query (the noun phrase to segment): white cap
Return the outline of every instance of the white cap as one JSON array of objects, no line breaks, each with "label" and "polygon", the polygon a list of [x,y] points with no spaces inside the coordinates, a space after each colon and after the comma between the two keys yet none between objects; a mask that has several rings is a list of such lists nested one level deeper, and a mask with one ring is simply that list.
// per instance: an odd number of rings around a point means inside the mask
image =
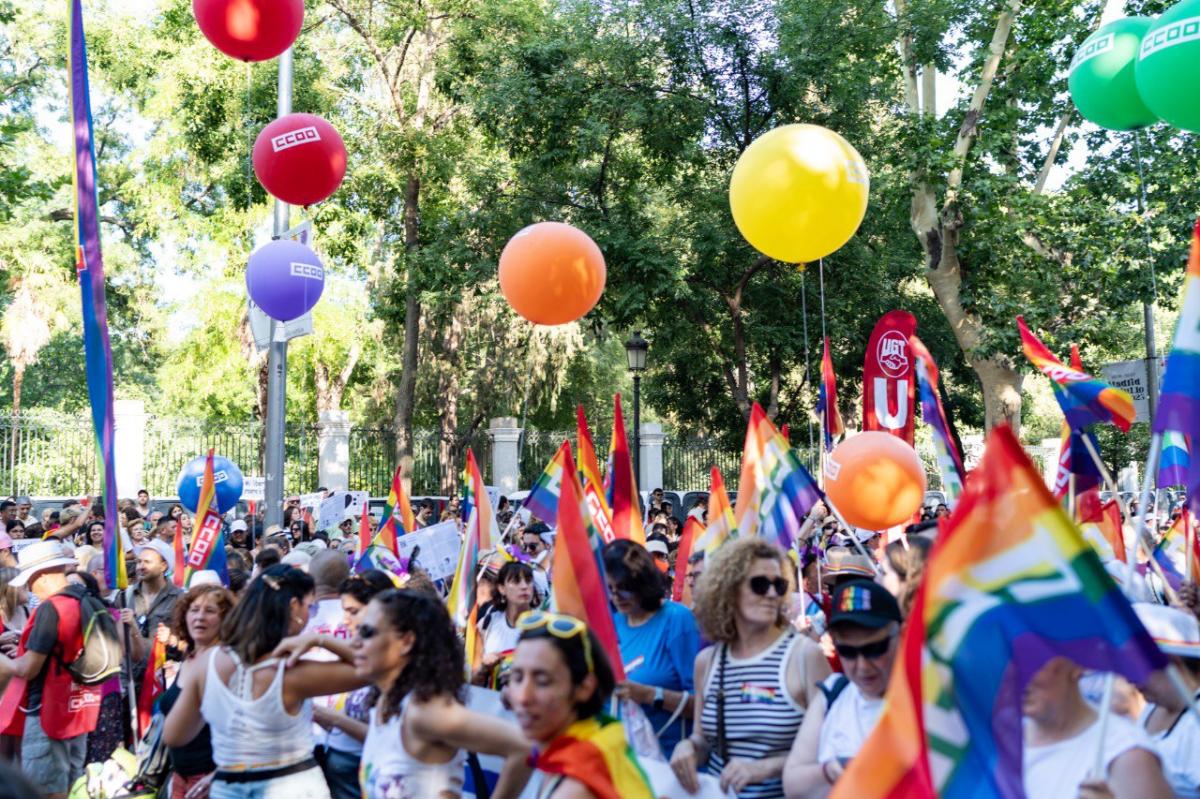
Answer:
[{"label": "white cap", "polygon": [[669,549],[666,543],[659,540],[652,540],[647,542],[646,549],[650,554],[662,554],[665,558],[669,553]]},{"label": "white cap", "polygon": [[230,532],[242,531],[244,532],[248,530],[247,523],[243,520],[238,519],[232,522],[230,526]]},{"label": "white cap", "polygon": [[204,585],[212,585],[221,586],[222,584],[219,576],[217,572],[213,570],[200,570],[193,573],[189,582],[189,588]]}]

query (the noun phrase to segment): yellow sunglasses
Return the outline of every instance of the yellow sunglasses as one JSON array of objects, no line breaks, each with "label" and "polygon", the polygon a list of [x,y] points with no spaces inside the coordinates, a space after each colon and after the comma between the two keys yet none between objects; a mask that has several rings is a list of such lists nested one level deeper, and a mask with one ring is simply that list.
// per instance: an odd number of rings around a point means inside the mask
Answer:
[{"label": "yellow sunglasses", "polygon": [[562,640],[569,640],[577,636],[582,637],[584,655],[589,674],[594,672],[594,663],[591,648],[590,638],[587,632],[587,627],[584,622],[574,617],[539,610],[525,612],[517,619],[517,627],[519,631],[524,632],[538,630],[544,628],[553,636]]}]

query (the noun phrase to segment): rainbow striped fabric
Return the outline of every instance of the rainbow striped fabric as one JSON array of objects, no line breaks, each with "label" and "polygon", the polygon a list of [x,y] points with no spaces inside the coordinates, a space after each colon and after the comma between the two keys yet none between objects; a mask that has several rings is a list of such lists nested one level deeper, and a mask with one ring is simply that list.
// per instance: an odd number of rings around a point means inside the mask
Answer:
[{"label": "rainbow striped fabric", "polygon": [[536,768],[548,774],[564,776],[582,783],[597,799],[653,799],[654,795],[649,779],[628,742],[622,723],[606,716],[598,716],[575,722],[559,737],[553,741],[537,759]]},{"label": "rainbow striped fabric", "polygon": [[601,535],[606,544],[617,538],[613,524],[611,510],[606,500],[606,492],[600,474],[594,445],[582,406],[577,406],[577,454],[578,476],[582,488],[587,510],[592,522]]},{"label": "rainbow striped fabric", "polygon": [[1171,431],[1163,433],[1163,439],[1156,484],[1157,488],[1162,488],[1187,485],[1190,468],[1190,448],[1186,437],[1182,433]]},{"label": "rainbow striped fabric", "polygon": [[735,515],[737,529],[740,536],[760,536],[776,543],[786,551],[791,549],[807,515],[822,495],[816,483],[758,403],[754,403],[745,441]]},{"label": "rainbow striped fabric", "polygon": [[837,405],[836,379],[830,353],[829,337],[825,337],[823,346],[822,367],[822,377],[819,387],[817,412],[820,416],[825,449],[830,452],[833,448],[834,438],[845,432]]},{"label": "rainbow striped fabric", "polygon": [[952,506],[962,494],[965,474],[962,460],[949,431],[949,426],[939,392],[939,372],[933,357],[920,339],[914,333],[909,340],[910,350],[916,359],[916,367],[923,421],[931,427],[943,488]]},{"label": "rainbow striped fabric", "polygon": [[591,523],[587,503],[572,458],[567,452],[567,475],[562,483],[558,513],[558,525],[553,564],[552,603],[556,612],[582,619],[598,639],[609,658],[618,682],[625,680],[617,635],[608,599],[601,553],[603,543],[598,532]]},{"label": "rainbow striped fabric", "polygon": [[103,548],[107,584],[110,588],[125,589],[128,583],[117,511],[118,499],[115,474],[112,358],[107,321],[105,273],[101,246],[98,192],[87,56],[81,0],[70,0],[69,10],[70,24],[68,55],[69,89],[73,134],[72,142],[75,168],[72,172],[77,243],[76,266],[81,293],[86,382],[90,401],[92,423],[97,449],[97,466],[105,517]]},{"label": "rainbow striped fabric", "polygon": [[1021,315],[1016,318],[1025,356],[1039,369],[1051,379],[1056,399],[1063,411],[1069,426],[1076,430],[1085,428],[1095,423],[1111,423],[1127,433],[1136,415],[1132,398],[1127,392],[1114,388],[1081,370],[1068,367],[1061,363],[1029,329]]},{"label": "rainbow striped fabric", "polygon": [[1154,432],[1178,431],[1195,439],[1200,433],[1200,239],[1200,219],[1194,229],[1182,292],[1181,308],[1171,351],[1168,356],[1159,401],[1154,420]]},{"label": "rainbow striped fabric", "polygon": [[[1098,445],[1091,433],[1075,431],[1064,421],[1061,427],[1060,449],[1053,491],[1054,497],[1061,499],[1068,496],[1071,486],[1071,475],[1075,476],[1074,487],[1077,495],[1099,485],[1102,480],[1099,471],[1082,440],[1083,435],[1089,437],[1094,447],[1099,451]],[[1082,373],[1083,366],[1077,345],[1072,344],[1070,362],[1073,369]]]},{"label": "rainbow striped fabric", "polygon": [[197,506],[192,538],[186,562],[185,584],[189,585],[195,571],[210,570],[217,572],[223,586],[230,585],[224,540],[224,523],[216,508],[214,468],[214,450],[210,449],[207,455]]},{"label": "rainbow striped fabric", "polygon": [[491,504],[473,450],[468,448],[464,508],[468,520],[465,535],[447,604],[451,616],[464,633],[466,660],[469,675],[478,668],[482,655],[477,626],[477,576],[480,554],[498,542],[499,533]]},{"label": "rainbow striped fabric", "polygon": [[[1172,525],[1155,548],[1152,556],[1162,569],[1163,575],[1173,590],[1179,590],[1187,574],[1187,525],[1193,522],[1189,508],[1185,506],[1180,516]],[[1193,581],[1200,576],[1200,536],[1193,535],[1191,558],[1191,573]]]},{"label": "rainbow striped fabric", "polygon": [[614,417],[609,460],[606,499],[611,510],[614,535],[618,538],[629,539],[644,545],[646,540],[645,531],[642,523],[640,498],[632,463],[631,454],[625,431],[620,394],[616,394],[614,401]]},{"label": "rainbow striped fabric", "polygon": [[884,712],[871,736],[834,787],[833,799],[882,797],[1013,798],[1023,796],[1021,698],[1026,683],[1052,657],[1067,656],[1085,668],[1119,673],[1137,685],[1167,662],[1097,557],[1050,494],[1009,428],[1000,425],[990,433],[985,453],[926,566],[926,575],[905,629],[888,688]]},{"label": "rainbow striped fabric", "polygon": [[416,523],[410,502],[401,479],[401,468],[398,464],[394,472],[382,519],[374,537],[373,543],[387,548],[398,557],[398,537],[415,531]]},{"label": "rainbow striped fabric", "polygon": [[735,518],[722,476],[718,468],[714,465],[711,469],[710,488],[708,500],[708,525],[703,534],[693,547],[695,551],[704,551],[706,558],[710,558],[727,540],[737,537],[737,532]]},{"label": "rainbow striped fabric", "polygon": [[570,457],[570,445],[565,440],[535,483],[523,503],[523,509],[528,509],[531,514],[553,528],[557,525],[558,504],[567,464]]}]

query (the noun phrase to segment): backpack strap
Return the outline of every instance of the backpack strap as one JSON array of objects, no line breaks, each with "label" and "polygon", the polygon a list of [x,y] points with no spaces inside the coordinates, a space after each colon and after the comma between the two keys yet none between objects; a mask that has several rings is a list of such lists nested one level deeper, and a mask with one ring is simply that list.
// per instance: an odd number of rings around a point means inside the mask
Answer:
[{"label": "backpack strap", "polygon": [[826,713],[849,684],[849,679],[843,674],[839,674],[831,687],[822,682],[816,686],[820,689],[826,700]]}]

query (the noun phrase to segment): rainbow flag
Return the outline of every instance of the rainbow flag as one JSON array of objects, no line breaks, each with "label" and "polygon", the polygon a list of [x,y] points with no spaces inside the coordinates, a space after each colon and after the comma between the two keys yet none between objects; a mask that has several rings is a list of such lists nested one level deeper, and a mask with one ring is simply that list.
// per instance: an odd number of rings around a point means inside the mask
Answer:
[{"label": "rainbow flag", "polygon": [[523,504],[523,509],[528,509],[531,514],[551,527],[555,527],[557,523],[558,504],[567,464],[570,458],[570,446],[565,440],[532,487]]},{"label": "rainbow flag", "polygon": [[952,507],[962,493],[965,471],[961,457],[950,434],[948,422],[939,392],[939,372],[933,357],[920,339],[914,333],[909,340],[910,350],[916,358],[916,367],[923,421],[931,427],[943,486]]},{"label": "rainbow flag", "polygon": [[357,556],[361,558],[373,544],[373,537],[371,533],[369,507],[369,503],[364,503],[360,520],[360,527],[358,539]]},{"label": "rainbow flag", "polygon": [[1069,426],[1073,429],[1083,429],[1095,423],[1111,423],[1127,433],[1135,417],[1135,410],[1131,396],[1125,391],[1114,388],[1081,370],[1068,367],[1061,363],[1027,327],[1022,316],[1016,316],[1025,355],[1034,365],[1050,378],[1055,389],[1055,397],[1063,411]]},{"label": "rainbow flag", "polygon": [[398,537],[416,531],[416,525],[411,505],[401,479],[401,468],[398,464],[394,472],[388,497],[380,524],[375,536],[375,543],[386,547],[399,557]]},{"label": "rainbow flag", "polygon": [[622,722],[605,716],[596,716],[575,722],[537,758],[536,768],[544,773],[568,777],[581,783],[598,799],[651,799],[655,796],[648,777],[628,742]]},{"label": "rainbow flag", "polygon": [[124,589],[128,584],[117,511],[118,499],[115,476],[112,359],[107,320],[104,267],[101,246],[99,210],[86,43],[81,0],[70,0],[70,29],[68,55],[69,91],[73,131],[75,223],[77,241],[76,266],[81,293],[86,382],[90,401],[93,432],[96,440],[98,472],[105,515],[103,546],[107,585],[111,588]]},{"label": "rainbow flag", "polygon": [[931,554],[924,579],[905,628],[887,692],[883,714],[873,732],[833,789],[832,799],[888,797],[1022,797],[1022,693],[1029,680],[1049,659],[1065,655],[1085,668],[1119,673],[1137,685],[1167,662],[1098,558],[1047,490],[1010,429],[1000,425],[990,433],[985,453]]},{"label": "rainbow flag", "polygon": [[173,584],[180,588],[185,587],[186,579],[186,555],[184,543],[184,535],[181,521],[177,520],[175,526],[175,534],[173,539],[174,561],[172,572],[172,578]]},{"label": "rainbow flag", "polygon": [[593,523],[602,536],[604,543],[609,543],[616,539],[617,535],[612,522],[612,514],[605,497],[606,493],[599,472],[595,449],[582,406],[577,406],[577,458],[580,480],[587,509]]},{"label": "rainbow flag", "polygon": [[1200,435],[1200,336],[1196,335],[1200,327],[1200,219],[1194,229],[1182,292],[1180,312],[1172,347],[1167,359],[1164,377],[1154,422],[1154,432],[1178,431],[1194,439]]},{"label": "rainbow flag", "polygon": [[607,478],[606,502],[611,509],[614,533],[617,538],[629,539],[644,545],[646,538],[641,516],[641,507],[639,493],[624,425],[620,394],[616,394],[614,401],[614,418]]},{"label": "rainbow flag", "polygon": [[193,535],[186,562],[185,584],[190,585],[191,576],[197,571],[210,570],[217,572],[223,585],[229,586],[229,577],[224,544],[223,521],[215,506],[214,450],[210,449],[207,456],[199,497],[197,503]]},{"label": "rainbow flag", "polygon": [[[830,452],[833,448],[834,438],[844,432],[843,425],[837,405],[837,395],[835,375],[830,353],[829,337],[825,337],[822,361],[822,377],[819,388],[817,411],[821,419],[825,450]],[[784,438],[788,439],[785,433]]]},{"label": "rainbow flag", "polygon": [[499,531],[477,462],[472,450],[468,448],[464,508],[468,518],[466,532],[447,604],[451,616],[464,633],[467,670],[468,676],[478,668],[482,655],[477,626],[477,576],[480,554],[493,546],[493,542],[499,540]]},{"label": "rainbow flag", "polygon": [[586,498],[569,451],[567,457],[567,473],[562,483],[558,512],[557,537],[553,562],[552,601],[556,612],[576,617],[584,621],[599,640],[609,658],[618,682],[625,679],[618,641],[609,605],[601,552],[603,543],[591,520]]},{"label": "rainbow flag", "polygon": [[[1186,560],[1188,556],[1187,537],[1187,525],[1193,523],[1189,508],[1185,506],[1181,514],[1164,535],[1152,553],[1155,561],[1159,564],[1168,583],[1174,591],[1178,591],[1186,577],[1187,571]],[[1200,577],[1200,536],[1193,535],[1191,558],[1192,568],[1191,573],[1193,581]]]},{"label": "rainbow flag", "polygon": [[1127,562],[1126,547],[1123,536],[1120,510],[1115,499],[1104,503],[1100,497],[1100,490],[1098,486],[1077,495],[1076,508],[1076,515],[1082,535],[1096,550],[1102,560],[1116,559],[1122,562]]},{"label": "rainbow flag", "polygon": [[791,549],[806,517],[814,505],[822,496],[820,489],[758,403],[754,403],[746,436],[735,513],[737,531],[743,536],[759,535],[778,544],[785,551]]},{"label": "rainbow flag", "polygon": [[164,670],[166,659],[166,644],[155,635],[153,642],[147,666],[137,700],[137,714],[139,731],[143,732],[149,729],[153,714],[155,703],[165,690]]},{"label": "rainbow flag", "polygon": [[[1057,470],[1053,490],[1054,497],[1061,500],[1069,494],[1071,474],[1075,475],[1075,490],[1077,495],[1101,484],[1101,476],[1098,468],[1090,456],[1082,439],[1086,435],[1091,441],[1093,446],[1099,451],[1098,445],[1090,432],[1073,431],[1064,419],[1061,428],[1061,439]],[[1070,362],[1073,369],[1082,373],[1083,366],[1077,345],[1072,344]]]},{"label": "rainbow flag", "polygon": [[672,584],[672,600],[678,602],[683,599],[686,587],[686,575],[689,569],[688,561],[692,554],[696,540],[702,536],[705,530],[704,526],[696,516],[690,514],[686,520],[679,541]]},{"label": "rainbow flag", "polygon": [[721,473],[714,465],[711,469],[710,487],[707,512],[708,525],[703,534],[695,544],[694,548],[705,552],[706,560],[711,557],[727,540],[738,537],[734,514]]},{"label": "rainbow flag", "polygon": [[1157,488],[1164,488],[1176,486],[1186,486],[1188,482],[1187,477],[1190,470],[1190,449],[1188,440],[1182,433],[1171,431],[1163,433],[1163,439],[1156,484]]}]

